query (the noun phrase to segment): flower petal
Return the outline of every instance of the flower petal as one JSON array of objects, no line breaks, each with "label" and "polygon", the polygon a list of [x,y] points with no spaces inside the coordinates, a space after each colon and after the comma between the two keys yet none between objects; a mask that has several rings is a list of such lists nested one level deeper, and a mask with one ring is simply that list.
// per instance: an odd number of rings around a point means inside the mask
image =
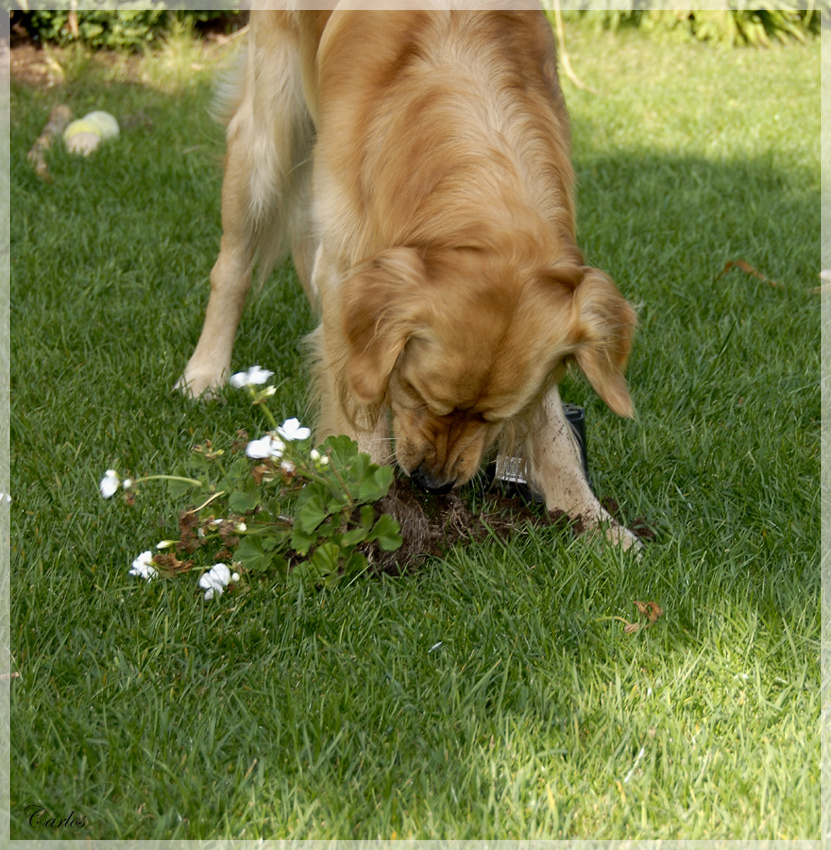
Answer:
[{"label": "flower petal", "polygon": [[277,429],[279,435],[285,439],[290,441],[307,439],[311,434],[310,429],[302,426],[297,418],[289,418]]},{"label": "flower petal", "polygon": [[113,496],[120,486],[120,480],[115,470],[110,469],[106,471],[99,485],[100,492],[105,499]]},{"label": "flower petal", "polygon": [[151,551],[147,550],[139,555],[132,563],[132,567],[128,574],[141,577],[148,581],[155,577],[158,573],[153,564],[153,555]]},{"label": "flower petal", "polygon": [[271,453],[271,443],[272,439],[269,434],[257,440],[254,440],[249,442],[246,448],[246,456],[256,459],[262,459],[270,457]]},{"label": "flower petal", "polygon": [[217,563],[211,568],[210,572],[216,580],[222,583],[223,586],[228,584],[230,582],[231,572],[228,566],[223,563]]},{"label": "flower petal", "polygon": [[232,375],[229,380],[230,385],[235,388],[243,388],[247,383],[248,372],[240,372]]},{"label": "flower petal", "polygon": [[273,371],[262,369],[259,365],[255,365],[248,370],[243,372],[236,373],[229,378],[229,383],[236,388],[241,388],[245,386],[263,384],[275,373]]},{"label": "flower petal", "polygon": [[256,365],[249,370],[249,383],[258,384],[263,384],[267,382],[270,377],[274,374],[274,372],[266,369],[261,369],[259,365]]}]

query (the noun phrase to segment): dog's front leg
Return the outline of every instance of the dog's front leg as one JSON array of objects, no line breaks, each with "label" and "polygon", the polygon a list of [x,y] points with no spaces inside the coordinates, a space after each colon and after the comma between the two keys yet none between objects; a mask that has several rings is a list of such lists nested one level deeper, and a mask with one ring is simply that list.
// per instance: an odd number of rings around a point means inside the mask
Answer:
[{"label": "dog's front leg", "polygon": [[229,375],[234,340],[251,282],[253,260],[248,192],[244,189],[249,177],[247,164],[234,155],[234,149],[231,145],[228,152],[222,194],[222,214],[223,232],[219,255],[210,275],[211,288],[204,325],[197,345],[176,387],[195,398],[221,387]]},{"label": "dog's front leg", "polygon": [[591,489],[585,476],[576,439],[563,411],[558,389],[555,385],[546,394],[534,419],[525,446],[524,455],[527,460],[527,472],[530,486],[543,496],[548,510],[565,513],[588,531],[602,528],[607,539],[628,549],[642,545],[634,534],[616,522],[600,504]]}]

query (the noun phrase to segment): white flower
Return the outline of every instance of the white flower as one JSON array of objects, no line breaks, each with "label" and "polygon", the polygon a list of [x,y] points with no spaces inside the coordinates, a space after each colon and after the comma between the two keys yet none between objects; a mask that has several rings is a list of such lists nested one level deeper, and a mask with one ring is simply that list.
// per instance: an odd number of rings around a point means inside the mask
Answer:
[{"label": "white flower", "polygon": [[297,418],[292,418],[285,421],[278,429],[278,434],[286,440],[290,441],[307,439],[311,434],[310,429],[301,426]]},{"label": "white flower", "polygon": [[247,527],[246,523],[242,522],[239,522],[235,524],[235,529],[236,531],[241,533],[247,531]]},{"label": "white flower", "polygon": [[265,436],[257,440],[250,441],[246,449],[246,455],[251,458],[257,459],[272,458],[281,458],[286,445],[280,440],[274,437],[270,434],[266,434]]},{"label": "white flower", "polygon": [[140,576],[148,581],[157,576],[157,571],[153,565],[153,557],[152,552],[148,550],[140,554],[132,563],[132,568],[129,572],[130,575]]},{"label": "white flower", "polygon": [[122,482],[122,486],[124,490],[128,490],[132,487],[133,481],[132,483],[132,479],[127,478]]},{"label": "white flower", "polygon": [[169,548],[175,545],[177,541],[171,540],[163,540],[156,544],[156,549],[164,549]]},{"label": "white flower", "polygon": [[205,600],[210,600],[216,594],[221,595],[230,581],[239,581],[239,576],[236,572],[232,574],[228,566],[222,563],[218,563],[200,577],[199,586],[206,590],[205,595]]},{"label": "white flower", "polygon": [[102,496],[106,499],[112,497],[118,489],[120,485],[120,480],[115,470],[110,469],[105,472],[105,476],[100,482],[99,486]]},{"label": "white flower", "polygon": [[272,371],[261,369],[259,365],[255,365],[245,372],[240,372],[232,375],[229,382],[234,388],[241,388],[245,386],[263,384],[274,374]]},{"label": "white flower", "polygon": [[284,459],[281,463],[281,469],[290,474],[295,472],[296,468],[295,464],[288,460]]}]

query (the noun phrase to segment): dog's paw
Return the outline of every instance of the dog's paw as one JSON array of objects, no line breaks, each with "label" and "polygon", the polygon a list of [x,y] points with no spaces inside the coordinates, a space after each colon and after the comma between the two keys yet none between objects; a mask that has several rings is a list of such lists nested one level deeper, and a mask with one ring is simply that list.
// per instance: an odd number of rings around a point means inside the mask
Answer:
[{"label": "dog's paw", "polygon": [[619,546],[624,550],[639,557],[643,548],[643,542],[631,531],[610,517],[608,520],[601,521],[596,528],[603,531],[606,540],[614,545]]},{"label": "dog's paw", "polygon": [[591,540],[598,540],[603,544],[611,544],[639,557],[644,544],[637,535],[620,523],[603,507],[598,503],[594,502],[583,506],[582,510],[573,509],[567,512],[555,508],[552,513],[558,516],[565,516],[573,520],[575,532]]},{"label": "dog's paw", "polygon": [[605,541],[621,548],[626,551],[639,557],[644,543],[630,530],[616,520],[605,507],[596,504],[590,512],[586,512],[583,516],[587,533],[591,535],[602,536]]},{"label": "dog's paw", "polygon": [[215,400],[218,396],[219,389],[224,385],[226,377],[224,371],[218,375],[213,371],[209,372],[197,370],[192,370],[188,368],[180,377],[175,384],[173,390],[191,398],[203,400]]}]

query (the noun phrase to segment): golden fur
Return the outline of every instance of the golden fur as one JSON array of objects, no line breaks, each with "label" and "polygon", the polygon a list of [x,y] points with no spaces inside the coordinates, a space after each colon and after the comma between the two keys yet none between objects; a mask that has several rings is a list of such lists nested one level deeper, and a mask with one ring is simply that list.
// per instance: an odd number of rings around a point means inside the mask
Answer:
[{"label": "golden fur", "polygon": [[551,29],[541,11],[358,11],[341,2],[333,11],[251,10],[248,56],[228,99],[228,143],[222,201],[223,235],[202,337],[178,384],[196,396],[218,385],[228,377],[233,341],[256,260],[263,275],[290,249],[307,296],[322,318],[314,336],[320,407],[316,438],[347,432],[380,463],[394,458],[422,487],[439,492],[470,480],[491,448],[519,451],[526,460],[527,476],[551,509],[570,511],[589,523],[609,522],[608,536],[629,546],[634,539],[602,510],[586,482],[556,388],[568,362],[574,361],[611,409],[624,417],[634,413],[623,374],[635,325],[634,312],[605,273],[586,266],[577,244],[568,119],[558,83]]}]

